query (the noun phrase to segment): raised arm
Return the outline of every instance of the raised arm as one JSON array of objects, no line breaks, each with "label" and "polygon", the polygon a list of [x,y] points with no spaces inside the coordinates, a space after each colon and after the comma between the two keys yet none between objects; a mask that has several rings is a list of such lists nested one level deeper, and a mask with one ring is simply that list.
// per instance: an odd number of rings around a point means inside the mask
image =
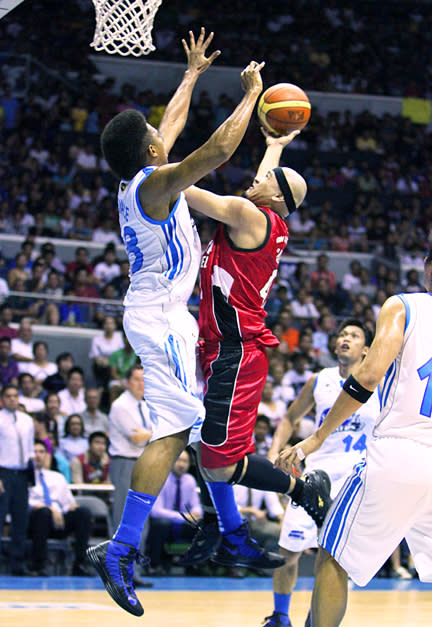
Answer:
[{"label": "raised arm", "polygon": [[182,42],[186,53],[188,63],[188,67],[180,84],[167,106],[158,129],[164,140],[165,147],[168,154],[185,125],[189,110],[193,89],[200,74],[204,72],[212,63],[216,57],[220,55],[220,51],[216,50],[207,58],[205,53],[213,38],[213,31],[205,39],[205,29],[201,27],[201,32],[196,42],[192,31],[189,32],[190,40],[189,46],[183,38]]},{"label": "raised arm", "polygon": [[178,193],[200,180],[203,176],[229,159],[238,146],[246,130],[257,99],[262,89],[262,83],[260,72],[264,64],[252,61],[241,74],[243,88],[246,92],[242,100],[231,115],[211,136],[208,141],[181,162],[176,164],[167,164],[156,169],[141,185],[139,189],[139,199],[142,206],[150,217],[160,220],[166,218],[167,205],[173,201]]},{"label": "raised arm", "polygon": [[[374,340],[366,356],[359,367],[353,374],[356,381],[364,388],[369,391],[375,390],[401,349],[404,335],[405,317],[405,308],[400,298],[393,296],[386,301],[381,310],[377,322],[377,328]],[[278,465],[284,470],[288,472],[292,465],[298,467],[299,459],[297,452],[300,447],[302,456],[306,456],[318,449],[326,438],[341,424],[351,416],[362,404],[343,389],[328,414],[325,420],[316,432],[295,446],[279,454]]]},{"label": "raised arm", "polygon": [[269,171],[279,166],[280,158],[284,148],[301,132],[298,130],[292,131],[288,136],[276,137],[269,134],[266,130],[262,128],[262,131],[266,138],[266,144],[267,146],[266,151],[256,173],[256,179],[259,180],[263,179]]}]

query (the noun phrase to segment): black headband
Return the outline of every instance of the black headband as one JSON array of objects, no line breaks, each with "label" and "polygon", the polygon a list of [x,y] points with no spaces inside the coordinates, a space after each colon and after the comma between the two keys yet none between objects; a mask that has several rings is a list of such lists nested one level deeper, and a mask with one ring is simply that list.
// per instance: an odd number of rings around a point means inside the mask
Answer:
[{"label": "black headband", "polygon": [[283,196],[285,203],[290,214],[294,212],[297,208],[295,203],[291,189],[286,179],[286,177],[281,167],[277,167],[273,169],[275,176]]}]

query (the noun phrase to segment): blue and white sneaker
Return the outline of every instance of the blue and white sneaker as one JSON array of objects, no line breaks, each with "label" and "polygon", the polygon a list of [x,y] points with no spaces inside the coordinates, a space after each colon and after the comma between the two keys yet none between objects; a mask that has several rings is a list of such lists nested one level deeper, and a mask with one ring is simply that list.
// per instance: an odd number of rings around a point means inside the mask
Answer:
[{"label": "blue and white sneaker", "polygon": [[135,561],[142,563],[146,559],[138,553],[135,547],[112,540],[101,543],[87,550],[87,556],[89,561],[94,567],[101,578],[104,585],[107,591],[115,602],[121,607],[130,613],[136,616],[143,616],[144,610],[136,595],[133,582],[134,574],[133,566]]},{"label": "blue and white sneaker", "polygon": [[288,615],[280,613],[281,612],[274,611],[272,615],[265,618],[263,627],[292,627],[292,625]]},{"label": "blue and white sneaker", "polygon": [[236,530],[227,534],[223,534],[221,543],[215,555],[211,557],[211,561],[224,566],[241,567],[256,569],[274,569],[285,565],[285,558],[275,553],[269,552],[260,547],[257,541],[250,536],[248,523],[246,519]]}]

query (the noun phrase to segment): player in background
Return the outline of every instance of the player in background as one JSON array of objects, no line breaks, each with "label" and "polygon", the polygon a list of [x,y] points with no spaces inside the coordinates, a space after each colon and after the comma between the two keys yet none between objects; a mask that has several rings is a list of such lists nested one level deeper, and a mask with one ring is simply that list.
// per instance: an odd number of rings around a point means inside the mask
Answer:
[{"label": "player in background", "polygon": [[179,163],[168,164],[168,153],[186,121],[193,86],[199,74],[208,67],[217,53],[204,57],[212,35],[206,39],[203,28],[196,43],[191,32],[189,47],[183,42],[188,58],[188,67],[185,77],[168,105],[158,130],[149,125],[142,113],[129,109],[114,117],[104,129],[101,139],[103,153],[113,173],[120,179],[118,201],[121,234],[126,247],[130,266],[131,282],[125,300],[123,323],[128,340],[143,364],[146,394],[152,425],[152,439],[135,464],[121,522],[112,540],[89,549],[88,556],[113,599],[125,610],[139,617],[144,611],[136,595],[133,585],[133,563],[138,555],[138,548],[144,523],[175,461],[187,444],[191,429],[198,429],[205,415],[196,376],[196,343],[198,336],[197,322],[187,309],[187,302],[192,292],[198,272],[201,250],[199,238],[182,191],[227,160],[241,141],[262,86],[260,71],[263,65],[252,61],[240,76],[245,95],[233,113],[212,135],[206,143]]},{"label": "player in background", "polygon": [[384,304],[378,317],[375,338],[363,362],[348,378],[326,419],[315,433],[295,446],[282,452],[277,460],[281,467],[288,469],[298,465],[300,460],[318,450],[325,441],[349,416],[358,411],[370,398],[383,377],[381,411],[368,444],[366,460],[357,465],[331,507],[319,537],[320,559],[312,600],[312,623],[314,627],[334,627],[340,624],[346,611],[348,575],[358,586],[366,585],[405,537],[421,581],[432,582],[432,292],[432,248],[424,261],[424,284],[428,293],[411,293],[392,296]]},{"label": "player in background", "polygon": [[[372,333],[362,322],[354,318],[346,318],[338,328],[335,352],[338,362],[338,366],[323,369],[308,380],[275,431],[268,458],[274,462],[303,417],[315,406],[315,428],[319,427],[325,420],[346,379],[362,362],[372,341]],[[378,391],[371,398],[334,431],[319,450],[307,458],[306,471],[319,468],[327,472],[331,481],[331,497],[335,497],[356,464],[364,459],[367,442],[380,409]],[[282,525],[279,543],[280,553],[287,561],[283,567],[275,571],[273,576],[274,610],[272,616],[266,618],[265,627],[275,627],[290,626],[289,609],[292,593],[297,579],[299,558],[304,550],[318,547],[317,539],[318,535],[316,524],[304,510],[289,504],[286,509]],[[308,616],[304,627],[310,627],[310,616]]]},{"label": "player in background", "polygon": [[221,222],[201,261],[201,293],[199,323],[201,338],[200,359],[205,381],[205,400],[206,416],[201,435],[200,466],[217,513],[221,539],[218,533],[216,519],[212,519],[207,502],[203,505],[207,513],[192,545],[184,557],[184,563],[198,563],[210,557],[219,564],[266,568],[280,566],[284,561],[275,554],[263,555],[253,540],[245,541],[248,534],[247,521],[243,520],[237,508],[232,485],[236,483],[252,488],[290,494],[293,500],[306,509],[318,524],[322,523],[330,501],[326,483],[320,473],[311,473],[308,481],[296,480],[273,466],[265,457],[255,454],[253,432],[268,368],[267,347],[278,345],[278,340],[265,325],[264,305],[277,274],[279,261],[288,241],[288,231],[285,218],[300,205],[306,195],[306,182],[295,170],[278,166],[283,148],[297,135],[297,131],[284,138],[266,137],[267,149],[252,186],[245,193],[246,197],[220,196],[196,187],[187,189],[186,196],[191,207]]}]

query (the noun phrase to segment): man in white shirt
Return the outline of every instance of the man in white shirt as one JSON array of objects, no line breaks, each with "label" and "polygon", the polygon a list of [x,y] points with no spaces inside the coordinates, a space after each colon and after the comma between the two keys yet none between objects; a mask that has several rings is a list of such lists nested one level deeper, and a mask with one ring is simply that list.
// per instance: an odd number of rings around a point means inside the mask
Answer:
[{"label": "man in white shirt", "polygon": [[114,528],[119,524],[130,483],[133,468],[136,461],[152,436],[149,410],[144,399],[144,391],[143,368],[139,365],[131,368],[126,377],[126,389],[112,404],[109,416],[109,436],[110,440],[109,453],[111,458],[110,469],[111,480],[115,487],[112,515]]},{"label": "man in white shirt", "polygon": [[0,411],[0,532],[3,528],[6,514],[11,513],[12,522],[11,526],[10,565],[12,575],[25,575],[24,561],[28,514],[28,488],[29,478],[28,465],[33,454],[34,427],[32,418],[18,409],[18,390],[16,386],[6,384],[1,393],[1,399],[3,407]]},{"label": "man in white shirt", "polygon": [[93,363],[93,370],[95,377],[97,387],[103,387],[108,385],[110,378],[110,367],[108,362],[110,354],[125,347],[121,332],[117,330],[117,324],[113,316],[107,316],[103,323],[103,332],[92,339],[89,357]]},{"label": "man in white shirt", "polygon": [[23,318],[19,326],[18,333],[18,337],[12,339],[11,346],[12,357],[17,361],[20,372],[26,372],[27,364],[33,361],[34,357],[33,349],[32,330],[31,322],[29,318]]},{"label": "man in white shirt", "polygon": [[85,428],[85,432],[86,436],[90,436],[94,431],[102,431],[108,435],[109,429],[109,425],[108,416],[99,409],[101,397],[100,391],[96,388],[87,388],[85,392],[85,401],[87,406],[85,411],[81,413]]},{"label": "man in white shirt", "polygon": [[94,269],[94,275],[101,287],[103,287],[115,278],[120,275],[120,267],[117,262],[115,248],[112,244],[108,243],[105,248],[103,261],[99,262]]},{"label": "man in white shirt", "polygon": [[60,412],[65,414],[67,416],[74,413],[80,414],[86,410],[86,404],[84,398],[84,377],[82,369],[78,367],[72,367],[67,374],[67,387],[59,392],[58,394],[60,401]]},{"label": "man in white shirt", "polygon": [[350,264],[350,271],[345,273],[343,276],[342,287],[345,290],[349,292],[353,286],[360,284],[360,274],[362,266],[358,260],[353,260]]},{"label": "man in white shirt", "polygon": [[30,414],[45,411],[45,405],[44,401],[36,396],[36,383],[33,376],[23,371],[19,376],[18,383],[20,391],[19,399],[19,403],[24,406],[26,411]]},{"label": "man in white shirt", "polygon": [[38,439],[34,446],[34,459],[36,484],[29,490],[29,506],[30,510],[29,533],[32,540],[32,572],[39,576],[47,576],[46,562],[47,558],[47,541],[50,536],[63,538],[73,533],[75,537],[74,549],[75,557],[72,572],[72,576],[90,576],[84,565],[91,526],[91,514],[87,508],[78,506],[63,475],[59,472],[48,470],[45,467],[47,452],[46,444]]}]

